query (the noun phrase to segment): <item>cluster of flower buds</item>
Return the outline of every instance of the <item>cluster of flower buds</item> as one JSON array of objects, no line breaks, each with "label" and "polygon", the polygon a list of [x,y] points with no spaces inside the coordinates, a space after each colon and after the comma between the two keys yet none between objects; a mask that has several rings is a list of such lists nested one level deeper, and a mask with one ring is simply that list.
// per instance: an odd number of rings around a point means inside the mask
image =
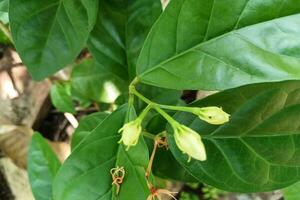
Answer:
[{"label": "cluster of flower buds", "polygon": [[[175,141],[178,147],[181,151],[189,156],[189,162],[193,158],[197,160],[204,161],[206,160],[206,152],[205,147],[203,143],[199,134],[193,130],[185,126],[180,124],[176,121],[172,119],[174,121],[168,121],[172,126],[174,130],[174,135]],[[201,108],[189,108],[189,112],[191,112],[196,115],[201,119],[211,124],[218,125],[223,124],[229,121],[230,115],[223,111],[222,108],[216,107],[205,107]],[[143,117],[139,117],[134,120],[125,124],[118,132],[122,132],[122,136],[119,142],[124,144],[127,148],[125,149],[128,150],[131,146],[135,146],[138,143],[139,137],[142,131],[142,125],[141,125]]]}]

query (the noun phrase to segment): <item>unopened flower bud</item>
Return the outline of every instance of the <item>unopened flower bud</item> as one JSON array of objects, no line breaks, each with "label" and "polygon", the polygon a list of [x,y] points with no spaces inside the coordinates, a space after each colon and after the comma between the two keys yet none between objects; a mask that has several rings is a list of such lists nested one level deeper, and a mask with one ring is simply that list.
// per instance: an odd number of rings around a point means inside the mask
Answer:
[{"label": "unopened flower bud", "polygon": [[202,107],[204,108],[199,108],[196,110],[195,110],[194,114],[198,115],[200,119],[207,122],[211,124],[218,125],[224,124],[225,123],[229,121],[229,119],[230,115],[222,110],[222,108],[216,107]]},{"label": "unopened flower bud", "polygon": [[138,142],[140,134],[141,134],[142,129],[141,125],[141,121],[138,119],[135,120],[127,123],[119,130],[119,133],[122,132],[122,136],[120,141],[118,142],[121,143],[121,142],[126,146],[127,146],[126,150],[128,150],[131,146],[135,146]]},{"label": "unopened flower bud", "polygon": [[178,147],[182,152],[188,154],[189,158],[188,162],[193,158],[197,160],[204,161],[206,160],[206,153],[204,145],[199,134],[191,129],[183,125],[179,125],[179,126],[174,128],[174,133],[175,141]]}]

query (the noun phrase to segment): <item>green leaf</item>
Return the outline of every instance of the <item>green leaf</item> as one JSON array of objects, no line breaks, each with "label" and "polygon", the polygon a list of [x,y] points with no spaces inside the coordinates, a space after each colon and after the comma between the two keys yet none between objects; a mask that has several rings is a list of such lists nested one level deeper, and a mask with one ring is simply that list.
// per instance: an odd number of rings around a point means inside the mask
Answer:
[{"label": "green leaf", "polygon": [[0,0],[0,21],[5,24],[9,23],[8,13],[9,7],[9,1],[7,0]]},{"label": "green leaf", "polygon": [[28,68],[34,79],[40,80],[48,76],[62,68],[66,65],[72,63],[85,45],[89,34],[93,27],[96,20],[96,16],[98,11],[98,0],[47,0],[43,1],[29,0],[10,0],[10,9],[9,14],[12,33],[14,42],[17,50],[20,55],[23,62]]},{"label": "green leaf", "polygon": [[203,162],[194,160],[189,163],[187,155],[182,153],[177,147],[174,140],[173,134],[169,134],[168,138],[171,151],[177,160],[185,168],[198,180],[223,190],[238,192],[253,192],[268,191],[286,187],[300,180],[300,122],[299,118],[300,106],[300,81],[283,82],[266,84],[255,84],[221,92],[194,103],[191,106],[203,107],[208,106],[218,106],[223,108],[227,112],[231,114],[231,118],[229,122],[221,126],[210,125],[200,120],[198,117],[188,113],[179,113],[175,115],[176,119],[199,133],[203,139],[207,153],[207,160]]},{"label": "green leaf", "polygon": [[61,165],[59,161],[54,153],[51,148],[39,133],[35,133],[32,138],[29,151],[28,160],[28,172],[31,186],[34,196],[36,200],[52,200],[52,183],[57,172]]},{"label": "green leaf", "polygon": [[59,111],[64,112],[72,113],[72,114],[76,113],[72,100],[70,89],[70,85],[66,84],[63,84],[57,83],[53,85],[52,85],[50,93],[52,103]]},{"label": "green leaf", "polygon": [[284,189],[283,192],[284,196],[284,200],[299,200],[300,198],[300,182],[297,183],[289,187]]},{"label": "green leaf", "polygon": [[105,119],[109,114],[107,113],[102,112],[98,112],[87,116],[83,117],[80,121],[78,126],[73,134],[71,144],[72,149],[74,149],[85,137]]},{"label": "green leaf", "polygon": [[90,50],[98,63],[105,67],[113,73],[125,80],[132,79],[135,75],[135,71],[136,61],[146,37],[151,27],[161,12],[161,4],[159,0],[140,0],[136,1],[126,0],[100,0],[100,9],[97,22],[95,27],[91,34],[88,45]]},{"label": "green leaf", "polygon": [[[118,130],[122,127],[127,115],[128,106],[123,106],[111,114],[78,145],[71,155],[65,162],[59,171],[54,183],[54,200],[71,200],[94,199],[104,200],[112,199],[129,200],[127,199],[136,200],[146,199],[149,193],[145,179],[145,169],[149,161],[149,157],[147,147],[142,139],[142,137],[137,146],[133,147],[127,152],[122,144],[118,144],[120,137]],[[112,178],[110,172],[111,169],[117,167],[124,167],[126,172],[125,177],[121,185],[118,197],[115,196],[116,192],[115,186],[112,186]]]},{"label": "green leaf", "polygon": [[153,27],[145,42],[137,63],[137,73],[141,81],[146,84],[175,89],[191,89],[222,90],[252,83],[265,82],[271,82],[283,80],[299,79],[300,73],[300,4],[294,0],[262,1],[240,0],[242,1],[228,0],[219,1],[209,0],[172,0]]},{"label": "green leaf", "polygon": [[74,67],[71,78],[72,93],[76,92],[78,94],[82,97],[90,101],[110,103],[114,102],[117,97],[119,96],[120,92],[126,90],[127,83],[123,80],[109,71],[101,65],[96,62],[92,60],[85,60],[80,64]]}]

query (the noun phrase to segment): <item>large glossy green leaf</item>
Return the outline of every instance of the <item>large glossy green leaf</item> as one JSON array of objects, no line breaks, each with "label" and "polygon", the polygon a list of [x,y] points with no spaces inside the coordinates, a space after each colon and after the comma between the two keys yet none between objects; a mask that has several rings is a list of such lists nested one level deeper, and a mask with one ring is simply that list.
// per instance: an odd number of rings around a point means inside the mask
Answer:
[{"label": "large glossy green leaf", "polygon": [[93,60],[86,60],[80,64],[75,66],[73,70],[71,78],[72,92],[75,92],[82,95],[80,96],[90,101],[110,103],[114,102],[121,92],[122,91],[127,90],[127,83],[111,72],[104,67]]},{"label": "large glossy green leaf", "polygon": [[284,189],[283,192],[284,196],[284,200],[299,200],[300,198],[300,182],[297,183],[289,187]]},{"label": "large glossy green leaf", "polygon": [[161,4],[159,0],[100,0],[100,9],[97,22],[95,27],[91,34],[89,41],[89,48],[96,59],[99,63],[120,77],[125,80],[132,79],[135,75],[135,67],[137,58],[146,37],[151,27],[161,12]]},{"label": "large glossy green leaf", "polygon": [[97,112],[84,117],[80,120],[79,124],[72,136],[71,146],[73,150],[87,135],[89,135],[91,131],[99,125],[109,114],[104,112]]},{"label": "large glossy green leaf", "polygon": [[[149,192],[145,179],[145,169],[147,165],[149,157],[147,147],[142,139],[142,137],[137,146],[133,147],[128,151],[125,151],[125,147],[117,142],[121,139],[118,131],[122,126],[126,118],[128,107],[124,106],[111,114],[78,145],[59,171],[54,183],[54,200],[87,200],[98,199],[104,200],[108,199],[133,200],[137,200],[146,199]],[[126,174],[119,193],[118,197],[115,196],[116,193],[115,188],[112,184],[112,180],[110,170],[118,166],[124,167]]]},{"label": "large glossy green leaf", "polygon": [[32,138],[32,141],[30,145],[29,153],[28,158],[28,172],[31,186],[34,196],[36,200],[52,200],[52,183],[57,172],[61,165],[51,148],[39,133],[35,133]]},{"label": "large glossy green leaf", "polygon": [[14,43],[24,63],[28,68],[33,77],[38,80],[44,78],[60,69],[66,65],[71,63],[78,55],[83,47],[85,46],[89,33],[92,29],[96,20],[98,8],[98,0],[46,0],[42,1],[30,0],[10,0],[10,9],[9,14],[10,18],[10,22]]},{"label": "large glossy green leaf", "polygon": [[239,1],[231,0],[172,0],[164,12],[155,24],[148,36],[137,63],[137,73],[142,82],[153,85],[176,89],[194,89],[221,90],[235,87],[251,83],[266,82],[295,79],[299,79],[300,75],[300,3],[296,0],[279,0],[275,1],[269,0],[243,0]]},{"label": "large glossy green leaf", "polygon": [[195,177],[200,181],[224,190],[239,192],[255,192],[273,190],[280,188],[286,187],[300,180],[300,120],[299,116],[300,110],[300,81],[290,81],[281,83],[265,84],[256,84],[225,91],[211,96],[192,104],[192,106],[219,106],[232,115],[229,122],[221,126],[210,125],[202,121],[196,116],[186,113],[179,113],[175,115],[176,119],[196,131],[202,136],[207,152],[207,161],[204,162],[193,160],[189,163],[187,161],[188,157],[177,148],[172,134],[169,134],[169,138],[170,148],[176,159]]},{"label": "large glossy green leaf", "polygon": [[57,83],[53,85],[52,85],[50,93],[51,100],[53,104],[59,111],[63,112],[74,113],[72,114],[76,113],[76,111],[72,101],[71,93],[71,89],[69,84],[63,84]]}]

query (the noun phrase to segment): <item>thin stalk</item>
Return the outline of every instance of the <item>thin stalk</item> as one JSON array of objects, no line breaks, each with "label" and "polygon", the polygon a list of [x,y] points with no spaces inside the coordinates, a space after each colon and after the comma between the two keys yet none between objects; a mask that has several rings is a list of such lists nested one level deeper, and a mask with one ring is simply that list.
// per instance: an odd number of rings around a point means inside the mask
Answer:
[{"label": "thin stalk", "polygon": [[147,98],[145,97],[141,94],[133,87],[132,87],[130,92],[132,92],[132,94],[136,95],[136,96],[146,103],[150,105],[154,105],[153,106],[153,107],[155,107],[154,104],[155,106],[156,104]]},{"label": "thin stalk", "polygon": [[154,109],[166,119],[170,125],[174,128],[178,126],[180,124],[175,120],[167,113],[159,107],[158,106],[154,106]]},{"label": "thin stalk", "polygon": [[156,136],[148,132],[144,131],[143,130],[142,135],[150,139],[155,140],[156,138]]},{"label": "thin stalk", "polygon": [[152,107],[152,104],[148,104],[148,105],[142,112],[138,117],[140,121],[144,121],[143,120],[146,116]]},{"label": "thin stalk", "polygon": [[135,88],[135,86],[139,81],[137,77],[136,76],[130,84],[129,87],[129,100],[128,101],[129,105],[132,105],[134,101],[134,96],[132,92],[131,93],[132,88]]},{"label": "thin stalk", "polygon": [[158,104],[159,107],[163,109],[172,110],[178,111],[189,112],[193,113],[194,112],[194,108],[192,107],[175,106],[167,105],[166,105]]},{"label": "thin stalk", "polygon": [[157,151],[158,143],[158,142],[156,139],[154,142],[154,146],[149,162],[147,167],[146,174],[145,174],[147,181],[150,175],[154,159],[156,151]]},{"label": "thin stalk", "polygon": [[6,36],[10,41],[12,44],[13,42],[13,41],[10,31],[5,25],[4,23],[0,21],[0,29]]}]

